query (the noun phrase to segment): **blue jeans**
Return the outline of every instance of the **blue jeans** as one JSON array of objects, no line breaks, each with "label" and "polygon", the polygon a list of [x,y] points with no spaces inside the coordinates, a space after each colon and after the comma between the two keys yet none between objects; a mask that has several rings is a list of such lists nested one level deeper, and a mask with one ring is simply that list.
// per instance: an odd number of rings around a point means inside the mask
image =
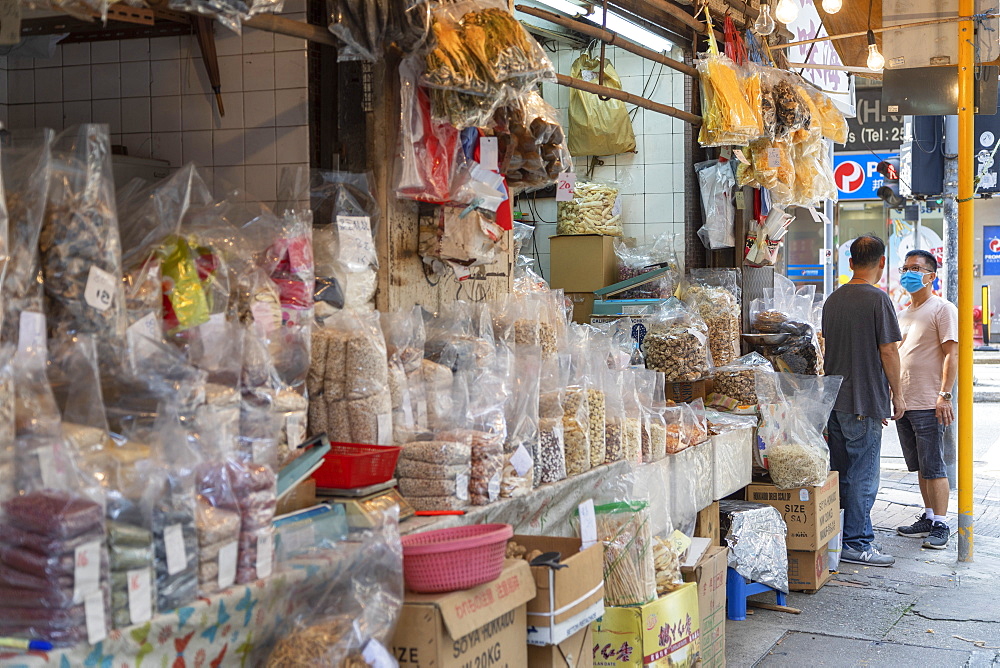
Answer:
[{"label": "blue jeans", "polygon": [[854,550],[866,551],[874,539],[870,513],[876,497],[880,482],[880,450],[883,425],[880,420],[839,411],[832,411],[828,424],[831,468],[839,473],[840,504],[844,511],[844,547]]}]

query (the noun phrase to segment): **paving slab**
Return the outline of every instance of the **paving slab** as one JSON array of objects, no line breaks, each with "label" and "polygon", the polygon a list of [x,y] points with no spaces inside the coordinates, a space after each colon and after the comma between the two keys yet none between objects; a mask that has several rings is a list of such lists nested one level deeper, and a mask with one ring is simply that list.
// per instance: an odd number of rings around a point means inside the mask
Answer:
[{"label": "paving slab", "polygon": [[933,647],[848,638],[831,635],[791,631],[782,638],[769,653],[760,660],[756,665],[762,668],[800,668],[804,665],[815,666],[856,666],[897,668],[904,665],[947,666],[966,666],[971,658],[971,652]]}]

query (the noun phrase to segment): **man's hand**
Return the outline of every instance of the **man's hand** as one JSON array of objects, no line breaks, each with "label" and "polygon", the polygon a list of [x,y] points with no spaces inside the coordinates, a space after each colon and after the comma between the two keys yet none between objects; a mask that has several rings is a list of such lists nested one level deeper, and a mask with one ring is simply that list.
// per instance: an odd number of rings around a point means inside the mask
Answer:
[{"label": "man's hand", "polygon": [[892,400],[893,408],[893,413],[892,420],[898,420],[902,418],[906,410],[905,403],[901,396],[893,396]]},{"label": "man's hand", "polygon": [[940,424],[944,426],[948,426],[954,423],[954,410],[951,402],[946,400],[942,397],[938,397],[935,410],[937,419]]}]

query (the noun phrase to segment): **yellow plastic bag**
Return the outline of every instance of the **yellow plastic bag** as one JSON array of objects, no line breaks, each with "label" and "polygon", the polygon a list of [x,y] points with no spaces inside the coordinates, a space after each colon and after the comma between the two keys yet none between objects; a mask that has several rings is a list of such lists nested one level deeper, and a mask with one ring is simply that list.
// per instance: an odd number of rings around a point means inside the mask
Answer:
[{"label": "yellow plastic bag", "polygon": [[[614,99],[602,100],[596,95],[574,89],[570,89],[568,147],[572,156],[611,155],[635,151],[636,145],[632,124],[624,102]],[[571,77],[597,83],[599,78],[600,60],[583,53],[571,66]],[[608,60],[604,60],[604,86],[622,90],[620,78]]]}]

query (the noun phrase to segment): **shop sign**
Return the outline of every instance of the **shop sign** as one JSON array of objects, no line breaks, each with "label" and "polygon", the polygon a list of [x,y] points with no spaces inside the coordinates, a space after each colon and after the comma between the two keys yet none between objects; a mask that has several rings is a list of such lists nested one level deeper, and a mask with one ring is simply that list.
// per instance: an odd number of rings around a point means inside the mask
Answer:
[{"label": "shop sign", "polygon": [[996,276],[1000,275],[1000,226],[984,226],[983,231],[983,275]]},{"label": "shop sign", "polygon": [[868,151],[850,154],[835,154],[833,167],[835,184],[838,188],[838,200],[878,200],[877,191],[883,184],[883,176],[877,172],[877,167],[880,161],[892,157],[899,157],[896,153],[877,156]]},{"label": "shop sign", "polygon": [[842,151],[898,151],[903,141],[904,135],[903,115],[885,114],[886,107],[882,101],[882,88],[872,88],[870,89],[860,89],[856,91],[856,117],[847,119],[849,129],[847,142]]}]

